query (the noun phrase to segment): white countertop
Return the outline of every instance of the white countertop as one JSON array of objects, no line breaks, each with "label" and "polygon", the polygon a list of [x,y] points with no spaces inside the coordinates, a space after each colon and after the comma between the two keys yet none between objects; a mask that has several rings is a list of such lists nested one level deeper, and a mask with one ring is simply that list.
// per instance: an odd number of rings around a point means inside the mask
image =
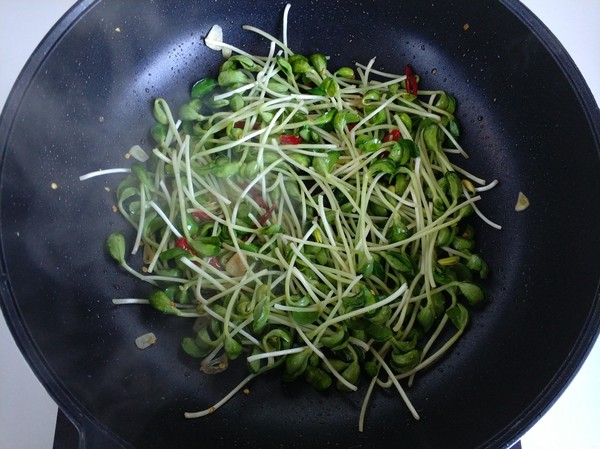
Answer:
[{"label": "white countertop", "polygon": [[[15,449],[52,449],[57,407],[33,374],[18,350],[1,314],[0,315],[0,448]],[[522,439],[523,449],[562,449],[566,448],[591,449],[600,449],[600,433],[597,428],[600,421],[600,342],[598,342],[574,380],[552,408]],[[4,104],[14,82],[29,56],[51,27],[74,2],[70,0],[1,0],[2,12],[0,16],[0,109]],[[566,3],[560,0],[522,0],[537,15],[560,40],[581,70],[597,100],[600,104],[600,0],[572,0]]]}]

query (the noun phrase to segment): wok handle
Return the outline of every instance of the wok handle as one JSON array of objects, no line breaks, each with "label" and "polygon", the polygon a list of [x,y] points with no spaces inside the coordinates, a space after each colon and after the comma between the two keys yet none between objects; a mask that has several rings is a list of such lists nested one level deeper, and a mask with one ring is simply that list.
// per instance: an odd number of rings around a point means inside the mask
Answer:
[{"label": "wok handle", "polygon": [[[53,449],[71,449],[76,447],[79,449],[126,449],[113,440],[110,436],[103,434],[99,431],[87,431],[78,430],[76,426],[71,422],[59,408],[57,418],[54,442]],[[510,449],[522,449],[521,441],[517,441]]]},{"label": "wok handle", "polygon": [[107,432],[103,431],[90,423],[83,425],[75,423],[64,414],[59,407],[58,410],[53,447],[53,449],[71,449],[75,448],[82,449],[126,449],[127,447],[120,443],[111,435]]},{"label": "wok handle", "polygon": [[79,442],[78,449],[125,449],[125,447],[118,443],[113,436],[94,427],[90,426],[90,427],[79,430]]}]

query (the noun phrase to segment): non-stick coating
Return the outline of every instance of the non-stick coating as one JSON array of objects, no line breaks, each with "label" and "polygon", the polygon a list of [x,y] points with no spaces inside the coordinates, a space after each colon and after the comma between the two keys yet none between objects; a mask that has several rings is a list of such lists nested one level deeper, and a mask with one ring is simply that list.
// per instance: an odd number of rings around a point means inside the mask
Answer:
[{"label": "non-stick coating", "polygon": [[[2,295],[8,322],[31,365],[62,408],[81,426],[89,447],[183,448],[432,448],[457,449],[506,447],[546,409],[571,378],[597,335],[600,315],[598,301],[600,218],[599,114],[590,93],[562,48],[543,26],[515,2],[456,0],[451,2],[393,1],[294,1],[289,22],[289,43],[296,52],[318,51],[330,55],[332,67],[377,57],[375,67],[398,72],[409,62],[422,77],[421,86],[448,90],[458,98],[463,145],[472,157],[463,164],[488,180],[499,178],[500,186],[486,194],[480,208],[504,228],[499,232],[479,223],[480,251],[492,266],[488,305],[474,313],[469,331],[450,356],[431,368],[408,391],[422,418],[414,421],[395,393],[377,391],[367,416],[365,433],[358,433],[357,422],[364,387],[359,394],[320,394],[301,384],[283,385],[274,374],[252,382],[249,395],[238,395],[215,414],[199,420],[185,420],[182,413],[207,407],[235,385],[244,375],[243,363],[220,376],[204,376],[178,346],[192,323],[161,315],[148,308],[112,306],[110,298],[143,296],[146,289],[116,268],[103,251],[106,235],[113,230],[129,231],[118,214],[111,212],[119,176],[79,182],[78,176],[96,169],[129,166],[123,155],[135,143],[150,149],[151,101],[160,95],[176,106],[185,100],[192,82],[215,72],[221,56],[203,46],[202,38],[215,22],[223,27],[226,40],[252,52],[267,53],[265,40],[240,28],[249,23],[280,36],[283,1],[108,1],[81,3],[63,19],[33,56],[10,97],[0,125],[2,149],[1,207]],[[135,348],[134,338],[150,330],[158,336],[158,344],[144,352]],[[520,190],[532,200],[530,208],[518,214],[513,208]],[[116,441],[98,443],[106,435],[116,435]]]}]

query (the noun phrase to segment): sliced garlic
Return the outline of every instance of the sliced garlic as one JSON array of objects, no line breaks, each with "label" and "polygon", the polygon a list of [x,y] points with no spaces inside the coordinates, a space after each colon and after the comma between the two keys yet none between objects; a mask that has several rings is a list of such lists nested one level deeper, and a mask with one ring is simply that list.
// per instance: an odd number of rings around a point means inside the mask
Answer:
[{"label": "sliced garlic", "polygon": [[246,273],[247,269],[247,264],[245,255],[239,253],[235,253],[227,262],[225,265],[225,269],[228,274],[233,277],[241,277]]},{"label": "sliced garlic", "polygon": [[150,332],[140,336],[135,339],[135,343],[138,348],[141,349],[145,349],[152,345],[156,343],[157,339],[154,333]]},{"label": "sliced garlic", "polygon": [[217,358],[211,359],[206,359],[202,360],[200,367],[201,371],[207,374],[216,374],[220,373],[224,371],[228,368],[228,359],[226,355],[227,354],[223,354]]},{"label": "sliced garlic", "polygon": [[130,156],[137,160],[141,162],[146,162],[149,158],[148,154],[138,145],[135,145],[130,148],[129,152],[128,152]]},{"label": "sliced garlic", "polygon": [[221,50],[224,58],[229,58],[231,55],[231,50],[222,46],[223,40],[223,31],[220,26],[215,24],[211,29],[207,35],[204,40],[206,46],[213,50]]},{"label": "sliced garlic", "polygon": [[530,204],[529,199],[521,192],[519,192],[517,202],[515,206],[515,211],[519,212],[524,210],[528,208]]}]

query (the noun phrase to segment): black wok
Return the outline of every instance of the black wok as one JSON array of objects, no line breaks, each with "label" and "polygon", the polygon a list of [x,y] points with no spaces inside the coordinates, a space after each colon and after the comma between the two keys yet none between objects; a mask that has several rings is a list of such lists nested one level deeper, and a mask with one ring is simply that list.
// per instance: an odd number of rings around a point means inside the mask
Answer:
[{"label": "black wok", "polygon": [[[216,70],[220,55],[203,47],[202,38],[214,23],[222,24],[227,40],[254,51],[265,52],[264,41],[240,29],[246,22],[280,34],[283,2],[107,1],[78,3],[56,26],[32,56],[8,100],[1,119],[0,239],[2,307],[12,332],[31,366],[58,404],[82,432],[81,448],[365,447],[372,448],[507,448],[548,408],[574,375],[598,334],[600,319],[598,284],[600,276],[600,210],[593,206],[600,195],[600,114],[590,92],[563,48],[533,16],[515,1],[392,2],[294,1],[289,30],[291,47],[299,52],[318,51],[331,55],[335,66],[377,57],[377,66],[394,71],[409,62],[422,77],[422,86],[440,86],[458,97],[464,144],[471,156],[465,165],[489,180],[498,177],[502,183],[485,197],[485,213],[503,225],[501,232],[480,225],[481,250],[493,268],[488,305],[475,313],[472,326],[454,352],[424,374],[408,392],[422,417],[415,422],[396,396],[378,391],[368,415],[364,434],[356,431],[361,394],[319,394],[302,385],[282,385],[275,374],[254,380],[250,396],[239,395],[217,413],[199,420],[183,420],[183,412],[203,408],[217,400],[241,378],[243,367],[207,378],[178,348],[189,326],[145,308],[112,306],[111,297],[140,294],[140,285],[118,270],[102,251],[107,232],[128,229],[119,216],[111,212],[113,198],[101,187],[117,185],[117,178],[82,184],[77,177],[89,171],[123,165],[123,155],[133,143],[147,145],[151,99],[161,95],[174,104],[185,101],[191,82]],[[132,340],[149,330],[160,336],[160,344],[147,351],[136,350]],[[513,211],[518,191],[525,191],[533,205],[523,213]]]}]

